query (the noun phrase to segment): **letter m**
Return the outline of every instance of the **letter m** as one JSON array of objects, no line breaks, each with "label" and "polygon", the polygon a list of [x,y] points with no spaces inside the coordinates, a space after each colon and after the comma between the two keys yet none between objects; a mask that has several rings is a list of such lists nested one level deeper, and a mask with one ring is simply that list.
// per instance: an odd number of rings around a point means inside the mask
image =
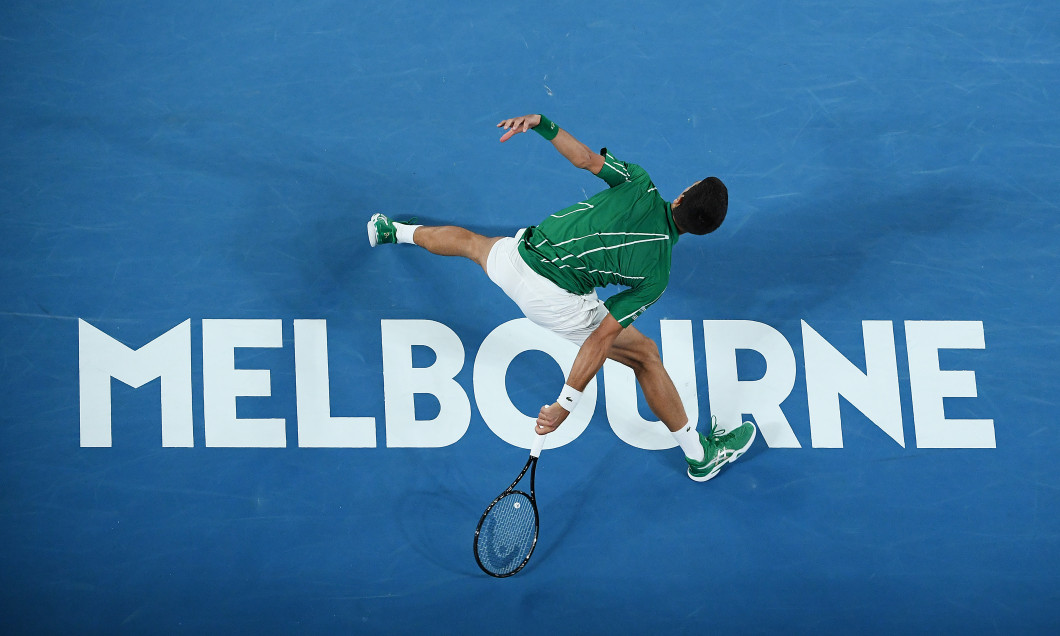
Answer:
[{"label": "letter m", "polygon": [[79,318],[80,447],[108,447],[112,445],[111,422],[111,378],[117,379],[134,388],[138,388],[157,378],[161,378],[161,413],[162,445],[168,447],[193,447],[190,320],[185,321],[139,349],[133,350]]}]

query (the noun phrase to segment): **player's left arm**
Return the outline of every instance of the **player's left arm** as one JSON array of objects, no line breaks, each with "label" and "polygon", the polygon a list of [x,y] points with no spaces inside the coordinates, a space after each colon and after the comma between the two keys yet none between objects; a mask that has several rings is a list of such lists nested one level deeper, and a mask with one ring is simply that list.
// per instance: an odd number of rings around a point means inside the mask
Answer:
[{"label": "player's left arm", "polygon": [[[550,140],[558,152],[566,158],[576,167],[590,171],[594,175],[599,174],[605,163],[604,157],[600,154],[593,151],[587,146],[575,138],[567,131],[549,121],[544,125],[554,127],[555,136]],[[507,119],[496,125],[508,131],[499,139],[502,143],[506,141],[513,135],[537,128],[543,121],[542,116],[538,114],[532,114],[519,117]]]},{"label": "player's left arm", "polygon": [[[583,391],[605,362],[616,338],[623,330],[622,325],[609,313],[582,345],[576,357],[566,382],[567,386],[579,392]],[[541,408],[537,421],[537,434],[545,434],[557,429],[570,413],[557,402]]]}]

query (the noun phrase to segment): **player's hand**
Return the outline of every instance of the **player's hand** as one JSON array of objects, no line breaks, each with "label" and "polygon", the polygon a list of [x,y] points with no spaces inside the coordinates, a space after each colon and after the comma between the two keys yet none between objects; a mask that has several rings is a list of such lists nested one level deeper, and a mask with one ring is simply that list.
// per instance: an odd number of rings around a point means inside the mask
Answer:
[{"label": "player's hand", "polygon": [[553,431],[560,426],[569,414],[566,410],[557,403],[541,407],[536,423],[535,432],[540,435],[544,435]]},{"label": "player's hand", "polygon": [[515,134],[525,132],[541,123],[541,118],[539,114],[531,114],[515,118],[507,119],[497,124],[497,127],[502,128],[507,131],[500,139],[500,142],[505,142]]}]

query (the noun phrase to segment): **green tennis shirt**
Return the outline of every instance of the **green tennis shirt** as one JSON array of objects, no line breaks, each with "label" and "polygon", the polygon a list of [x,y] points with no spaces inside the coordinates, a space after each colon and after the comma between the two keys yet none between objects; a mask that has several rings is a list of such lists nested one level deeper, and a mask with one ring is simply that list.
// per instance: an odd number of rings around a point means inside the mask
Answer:
[{"label": "green tennis shirt", "polygon": [[661,297],[669,281],[672,249],[680,235],[672,217],[671,204],[661,197],[646,171],[640,165],[619,161],[603,148],[605,163],[598,175],[610,187],[586,200],[554,213],[538,225],[527,229],[519,246],[521,256],[531,269],[568,291],[581,295],[611,284],[627,287],[604,301],[609,313],[625,328]]}]

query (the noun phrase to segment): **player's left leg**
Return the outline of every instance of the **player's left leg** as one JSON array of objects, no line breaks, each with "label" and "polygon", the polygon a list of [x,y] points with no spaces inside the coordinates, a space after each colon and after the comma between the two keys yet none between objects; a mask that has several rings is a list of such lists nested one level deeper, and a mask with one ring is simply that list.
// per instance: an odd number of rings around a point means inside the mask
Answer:
[{"label": "player's left leg", "polygon": [[501,238],[497,237],[487,237],[458,226],[424,226],[405,224],[392,221],[384,215],[377,214],[372,217],[367,226],[369,241],[372,247],[384,243],[408,243],[415,244],[434,254],[445,256],[458,256],[467,258],[478,264],[485,270],[488,256],[492,247]]},{"label": "player's left leg", "polygon": [[487,237],[458,226],[422,226],[415,230],[413,237],[414,243],[434,254],[445,256],[459,256],[467,258],[475,262],[486,271],[486,262],[491,248],[502,237]]}]

